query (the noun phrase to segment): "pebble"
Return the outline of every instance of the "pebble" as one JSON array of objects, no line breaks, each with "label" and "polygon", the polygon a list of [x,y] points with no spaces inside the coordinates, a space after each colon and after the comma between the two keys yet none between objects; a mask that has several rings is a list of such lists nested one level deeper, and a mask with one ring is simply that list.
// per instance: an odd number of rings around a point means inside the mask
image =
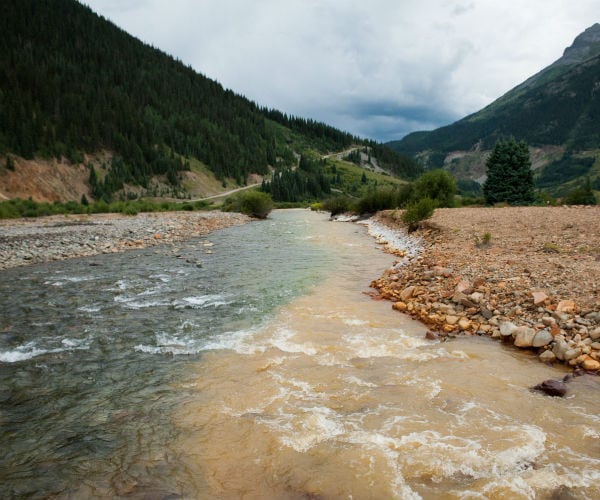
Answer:
[{"label": "pebble", "polygon": [[212,211],[210,212],[167,212],[143,214],[135,216],[123,216],[119,214],[105,214],[66,216],[56,216],[2,221],[0,227],[0,270],[34,263],[38,263],[75,257],[82,257],[105,253],[113,253],[151,246],[170,244],[206,234],[212,231],[249,222],[250,218],[240,214]]},{"label": "pebble", "polygon": [[[593,281],[595,271],[586,267],[585,275],[568,275],[570,268],[567,264],[555,268],[555,263],[548,261],[545,268],[540,266],[543,260],[535,253],[521,255],[522,249],[511,248],[512,236],[505,242],[502,251],[497,247],[487,252],[478,252],[466,257],[465,244],[455,240],[448,245],[447,239],[454,237],[442,229],[419,229],[420,249],[401,265],[387,271],[371,285],[378,290],[381,297],[392,300],[394,309],[413,316],[443,336],[468,335],[487,335],[513,344],[517,347],[536,351],[541,362],[560,362],[589,371],[600,371],[600,303],[581,283],[588,285]],[[527,269],[520,264],[526,257]]]}]

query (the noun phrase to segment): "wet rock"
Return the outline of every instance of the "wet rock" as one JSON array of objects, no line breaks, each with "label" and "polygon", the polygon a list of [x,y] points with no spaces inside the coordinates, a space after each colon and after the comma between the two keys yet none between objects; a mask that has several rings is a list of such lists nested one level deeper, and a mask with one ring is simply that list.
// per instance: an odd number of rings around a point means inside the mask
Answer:
[{"label": "wet rock", "polygon": [[539,358],[541,362],[548,363],[552,363],[556,361],[556,357],[552,351],[550,350],[545,350],[544,352],[540,354]]},{"label": "wet rock", "polygon": [[591,371],[595,371],[600,370],[600,361],[598,361],[588,356],[587,356],[581,364],[581,367],[585,370]]},{"label": "wet rock", "polygon": [[515,324],[511,322],[504,322],[500,324],[500,334],[504,337],[509,337],[513,335],[513,333],[517,328]]},{"label": "wet rock", "polygon": [[536,334],[535,330],[533,328],[522,326],[516,329],[513,333],[514,339],[515,337],[514,344],[515,346],[524,348],[533,346],[533,341]]},{"label": "wet rock", "polygon": [[555,340],[555,344],[552,350],[558,360],[564,361],[565,359],[565,354],[569,349],[569,347],[565,340],[561,338],[562,339]]},{"label": "wet rock", "polygon": [[562,381],[550,379],[542,382],[533,387],[533,391],[534,390],[538,391],[550,396],[559,397],[564,397],[567,391],[567,385]]},{"label": "wet rock", "polygon": [[425,335],[425,338],[428,340],[438,340],[438,336],[435,332],[429,331],[427,331]]},{"label": "wet rock", "polygon": [[547,345],[551,343],[554,339],[551,333],[546,329],[537,332],[534,337],[532,343],[532,347],[542,347]]},{"label": "wet rock", "polygon": [[407,305],[405,302],[399,301],[397,302],[395,302],[392,306],[393,309],[401,312],[405,312],[407,309]]},{"label": "wet rock", "polygon": [[569,361],[576,358],[581,355],[581,349],[577,348],[571,348],[573,349],[568,349],[564,354],[564,358],[563,358],[565,361]]}]

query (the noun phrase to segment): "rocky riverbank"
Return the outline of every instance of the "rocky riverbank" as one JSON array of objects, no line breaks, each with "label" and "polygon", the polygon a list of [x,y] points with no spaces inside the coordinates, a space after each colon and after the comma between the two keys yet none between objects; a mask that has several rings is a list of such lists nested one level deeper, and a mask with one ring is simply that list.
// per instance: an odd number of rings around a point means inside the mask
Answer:
[{"label": "rocky riverbank", "polygon": [[[410,236],[412,246],[409,253],[399,252],[400,261],[372,284],[381,297],[392,301],[394,309],[419,319],[429,327],[428,337],[441,339],[458,335],[487,335],[535,352],[541,361],[549,363],[561,362],[590,371],[600,371],[600,207],[509,207],[505,208],[481,208],[437,209],[432,219],[422,224],[421,228]],[[405,231],[400,219],[400,210],[379,213],[375,221],[390,228]]]},{"label": "rocky riverbank", "polygon": [[215,230],[248,222],[250,218],[241,214],[214,212],[172,212],[146,213],[135,216],[127,216],[115,214],[74,215],[45,217],[30,219],[4,220],[0,221],[0,270],[29,264],[108,253],[120,252],[133,249],[172,243],[203,235]]}]

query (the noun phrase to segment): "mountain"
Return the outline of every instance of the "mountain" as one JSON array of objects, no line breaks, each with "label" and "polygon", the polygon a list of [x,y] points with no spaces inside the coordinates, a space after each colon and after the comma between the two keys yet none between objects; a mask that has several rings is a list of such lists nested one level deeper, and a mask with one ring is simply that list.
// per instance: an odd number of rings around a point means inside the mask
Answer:
[{"label": "mountain", "polygon": [[511,136],[529,143],[538,186],[556,194],[564,193],[590,175],[600,190],[600,165],[596,159],[600,150],[600,24],[596,23],[579,35],[558,60],[513,89],[483,109],[452,124],[429,132],[415,132],[399,140],[387,144],[396,151],[416,157],[427,167],[443,167],[451,171],[460,179],[473,179],[481,182],[485,177],[485,160],[498,138]]},{"label": "mountain", "polygon": [[[0,181],[0,187],[22,183],[27,176],[43,177],[51,199],[54,182],[69,176],[65,166],[77,167],[70,170],[80,186],[87,182],[89,195],[96,199],[140,195],[203,196],[260,179],[274,168],[296,166],[300,154],[308,152],[324,153],[372,144],[325,124],[264,109],[162,52],[139,41],[75,0],[3,0],[0,4]],[[413,161],[390,151],[386,146],[372,145],[386,151],[383,167],[397,175],[409,177],[416,175],[418,168]],[[73,190],[67,189],[53,195],[59,198],[74,196]]]}]

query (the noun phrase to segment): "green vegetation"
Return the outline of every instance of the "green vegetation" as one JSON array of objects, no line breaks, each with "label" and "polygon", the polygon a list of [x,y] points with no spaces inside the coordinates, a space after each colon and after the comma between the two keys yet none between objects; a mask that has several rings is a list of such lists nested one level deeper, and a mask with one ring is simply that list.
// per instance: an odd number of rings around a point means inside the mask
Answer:
[{"label": "green vegetation", "polygon": [[337,196],[324,201],[321,206],[322,209],[330,212],[332,216],[347,212],[356,213],[361,215],[374,213],[378,211],[400,208],[405,208],[401,218],[407,226],[410,233],[419,227],[420,222],[431,217],[436,207],[454,206],[455,182],[451,175],[444,171],[438,170],[422,174],[415,182],[375,189],[368,192],[359,199],[353,199],[347,196]]},{"label": "green vegetation", "polygon": [[537,186],[541,188],[545,188],[564,183],[584,175],[588,174],[595,161],[594,157],[584,157],[576,156],[570,151],[566,151],[560,159],[555,161],[544,167],[540,175],[536,181]]},{"label": "green vegetation", "polygon": [[475,236],[475,246],[478,248],[486,248],[490,246],[491,242],[491,234],[490,232],[486,232],[482,235],[481,239],[477,236]]},{"label": "green vegetation", "polygon": [[321,208],[325,211],[330,212],[332,217],[343,213],[350,212],[354,211],[354,206],[352,201],[349,197],[341,195],[323,201]]},{"label": "green vegetation", "polygon": [[486,203],[493,204],[503,202],[513,205],[531,204],[534,200],[533,177],[527,144],[523,141],[517,142],[513,139],[498,141],[486,164],[487,172],[487,179],[483,188]]},{"label": "green vegetation", "polygon": [[210,206],[207,202],[201,201],[180,203],[163,201],[159,203],[141,200],[112,202],[108,204],[102,200],[88,204],[71,201],[64,203],[56,202],[52,203],[38,202],[16,198],[8,201],[0,202],[0,219],[27,217],[36,217],[54,215],[77,214],[110,213],[121,213],[129,215],[136,215],[141,212],[157,212],[187,210],[205,210]]},{"label": "green vegetation", "polygon": [[591,181],[589,177],[587,177],[584,185],[573,190],[566,196],[563,202],[568,205],[596,205],[597,201],[592,188]]},{"label": "green vegetation", "polygon": [[421,221],[431,218],[434,212],[435,204],[431,198],[425,197],[409,205],[401,216],[402,220],[407,226],[409,233],[414,231],[418,228]]},{"label": "green vegetation", "polygon": [[440,169],[436,169],[425,173],[418,178],[414,184],[414,188],[419,198],[429,198],[435,202],[436,207],[454,207],[454,196],[456,192],[456,183],[453,177],[447,172]]},{"label": "green vegetation", "polygon": [[597,117],[600,110],[600,99],[596,98],[597,91],[595,86],[600,65],[600,56],[596,55],[583,63],[571,67],[563,66],[562,71],[551,73],[527,86],[519,85],[487,107],[450,125],[428,132],[415,132],[399,140],[387,144],[395,150],[403,154],[414,155],[422,151],[445,154],[451,151],[468,151],[476,144],[481,149],[491,149],[498,140],[505,136],[515,136],[533,145],[542,145],[546,144],[563,145],[575,150],[600,148],[600,136],[597,125]]},{"label": "green vegetation", "polygon": [[[554,196],[563,196],[579,184],[589,175],[594,179],[600,179],[600,161],[595,164],[590,154],[598,155],[600,148],[600,130],[597,125],[600,114],[600,93],[597,82],[600,69],[600,44],[578,40],[579,54],[585,54],[588,47],[586,58],[572,58],[573,53],[559,64],[553,64],[516,87],[485,108],[456,122],[429,132],[417,132],[409,134],[401,140],[388,143],[390,147],[401,153],[417,158],[425,168],[448,168],[459,179],[479,179],[483,173],[483,162],[496,143],[504,137],[514,137],[527,143],[536,150],[537,157],[532,158],[537,178],[535,186]],[[475,192],[469,192],[459,184],[460,193],[472,197],[480,196]],[[448,153],[461,152],[448,164]],[[598,33],[598,25],[593,28]]]},{"label": "green vegetation", "polygon": [[111,158],[104,167],[95,164],[90,168],[89,182],[93,199],[109,202],[127,184],[148,189],[155,177],[173,188],[170,194],[184,192],[183,175],[200,164],[209,169],[223,187],[230,183],[245,185],[251,172],[268,176],[273,168],[286,178],[279,200],[284,202],[329,196],[324,170],[306,170],[302,164],[296,175],[296,153],[319,155],[356,146],[366,148],[377,156],[380,165],[391,172],[409,178],[417,176],[421,169],[415,162],[379,144],[361,139],[322,123],[286,115],[278,111],[265,109],[200,74],[164,53],[137,40],[74,0],[5,0],[0,7],[0,107],[0,155],[6,155],[6,169],[14,168],[10,154],[23,157],[65,158],[75,163],[88,162],[87,154]]},{"label": "green vegetation", "polygon": [[318,200],[331,193],[330,180],[326,176],[324,170],[325,160],[317,160],[306,155],[302,155],[300,159],[298,168],[294,169],[290,168],[285,168],[277,170],[272,176],[270,181],[263,181],[261,188],[263,192],[270,194],[274,201],[289,202],[299,202],[309,200]]},{"label": "green vegetation", "polygon": [[233,197],[227,199],[222,207],[223,211],[238,212],[254,217],[263,219],[266,218],[273,208],[273,201],[270,196],[266,193],[254,190],[247,190],[237,194]]}]

